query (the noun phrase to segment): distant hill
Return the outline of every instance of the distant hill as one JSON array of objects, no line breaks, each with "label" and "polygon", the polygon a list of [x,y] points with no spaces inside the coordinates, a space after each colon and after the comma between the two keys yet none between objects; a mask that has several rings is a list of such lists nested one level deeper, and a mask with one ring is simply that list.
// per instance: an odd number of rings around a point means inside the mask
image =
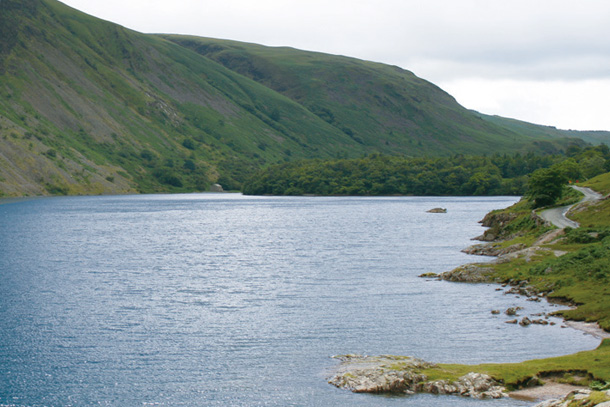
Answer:
[{"label": "distant hill", "polygon": [[540,133],[537,126],[522,128],[507,125],[463,108],[439,88],[399,68],[343,57],[194,37],[144,35],[82,13],[54,0],[1,0],[0,5],[0,196],[145,192],[171,192],[204,190],[217,181],[229,189],[238,189],[249,173],[268,164],[303,158],[357,157],[374,152],[414,156],[538,150],[551,151],[565,148],[578,133]]},{"label": "distant hill", "polygon": [[413,155],[459,153],[484,154],[529,149],[539,150],[553,147],[541,142],[552,141],[553,146],[564,145],[567,139],[580,138],[593,144],[610,143],[610,131],[589,132],[569,131],[494,116],[489,116],[464,108],[451,96],[436,86],[399,67],[339,56],[303,51],[285,47],[274,47],[217,39],[172,35],[163,36],[193,50],[298,102],[333,125],[354,135],[355,139],[376,147],[381,152],[401,151]]},{"label": "distant hill", "polygon": [[544,138],[549,136],[555,138],[579,138],[589,143],[597,145],[602,144],[610,145],[610,132],[606,131],[588,131],[566,130],[562,130],[552,126],[548,126],[538,125],[518,120],[495,116],[486,115],[476,112],[474,113],[480,115],[482,119],[511,130],[515,132],[528,134],[532,136]]}]

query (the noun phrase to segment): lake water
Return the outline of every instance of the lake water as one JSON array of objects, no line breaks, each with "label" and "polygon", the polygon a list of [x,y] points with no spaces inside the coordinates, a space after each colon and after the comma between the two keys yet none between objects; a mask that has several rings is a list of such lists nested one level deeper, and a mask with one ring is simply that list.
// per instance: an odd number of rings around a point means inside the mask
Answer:
[{"label": "lake water", "polygon": [[[414,355],[431,361],[468,363],[507,362],[566,354],[597,347],[599,341],[576,330],[547,326],[521,327],[504,323],[506,315],[492,316],[489,311],[517,305],[525,306],[524,315],[557,309],[547,303],[534,303],[495,291],[498,286],[451,283],[417,278],[421,273],[446,271],[463,263],[486,260],[459,252],[484,230],[477,222],[491,209],[506,207],[517,200],[511,197],[473,198],[393,198],[247,197],[235,194],[190,194],[178,195],[49,198],[0,205],[0,405],[5,406],[429,406],[523,406],[532,404],[514,400],[485,401],[424,395],[397,397],[362,395],[334,388],[325,382],[336,363],[330,356],[349,353]],[[430,214],[425,211],[436,206],[448,208],[448,214]]]}]

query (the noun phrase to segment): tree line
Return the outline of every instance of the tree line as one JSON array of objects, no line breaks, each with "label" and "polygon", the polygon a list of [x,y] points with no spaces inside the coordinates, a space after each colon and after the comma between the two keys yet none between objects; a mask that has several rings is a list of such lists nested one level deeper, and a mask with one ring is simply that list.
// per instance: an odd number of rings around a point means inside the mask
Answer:
[{"label": "tree line", "polygon": [[376,153],[357,159],[335,159],[329,160],[311,159],[272,165],[257,172],[244,183],[242,191],[248,195],[356,195],[364,196],[401,195],[432,196],[437,195],[460,196],[521,195],[528,194],[530,179],[538,180],[543,184],[548,177],[543,177],[539,171],[553,171],[553,175],[559,174],[558,182],[579,181],[610,171],[610,151],[606,145],[583,148],[573,146],[564,153],[552,155],[524,154],[479,156],[455,155],[448,157],[420,158],[384,155]]}]

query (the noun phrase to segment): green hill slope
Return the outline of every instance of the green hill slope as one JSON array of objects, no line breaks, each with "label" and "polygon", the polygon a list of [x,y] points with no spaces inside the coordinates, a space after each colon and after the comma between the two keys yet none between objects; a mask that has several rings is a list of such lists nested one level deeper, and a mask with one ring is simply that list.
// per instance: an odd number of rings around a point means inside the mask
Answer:
[{"label": "green hill slope", "polygon": [[[522,126],[516,126],[511,119],[497,120],[464,108],[451,96],[436,86],[401,68],[339,56],[304,51],[283,47],[272,47],[215,39],[171,35],[164,37],[209,57],[229,68],[283,94],[302,105],[359,142],[373,146],[379,151],[390,153],[398,151],[413,155],[461,153],[482,154],[529,149],[540,151],[551,151],[559,145],[565,145],[567,138],[579,138],[582,133],[565,131],[521,122]],[[610,142],[610,132],[597,132],[597,138],[591,137],[586,141],[597,143],[601,141]]]},{"label": "green hill slope", "polygon": [[229,186],[252,168],[289,157],[334,156],[339,151],[358,155],[364,150],[346,135],[291,100],[212,61],[184,48],[155,36],[143,35],[88,16],[52,0],[12,1],[1,2],[3,35],[11,35],[3,44],[0,83],[0,191],[7,195],[59,193],[83,193],[206,189],[209,183],[220,179]]},{"label": "green hill slope", "polygon": [[4,0],[0,2],[0,196],[60,194],[82,194],[205,190],[214,181],[236,190],[252,171],[268,164],[303,158],[357,157],[373,151],[404,155],[437,155],[560,149],[569,142],[543,134],[533,135],[498,125],[459,106],[449,94],[399,68],[342,57],[190,37],[144,35],[89,16],[53,0]]},{"label": "green hill slope", "polygon": [[535,137],[570,138],[579,138],[591,144],[602,144],[610,145],[610,132],[606,131],[588,131],[566,130],[562,130],[552,126],[548,126],[538,125],[518,120],[495,116],[486,115],[474,112],[480,115],[483,120],[487,121],[506,128],[518,133],[527,134]]}]

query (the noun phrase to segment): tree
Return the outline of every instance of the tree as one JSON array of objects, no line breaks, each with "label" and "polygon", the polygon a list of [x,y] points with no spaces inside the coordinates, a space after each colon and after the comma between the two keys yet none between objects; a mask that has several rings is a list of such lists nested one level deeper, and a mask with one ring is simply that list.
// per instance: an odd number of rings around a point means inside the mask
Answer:
[{"label": "tree", "polygon": [[550,168],[537,170],[531,174],[528,184],[528,196],[533,200],[535,208],[551,205],[562,197],[565,185],[567,182],[565,175],[555,166]]}]

